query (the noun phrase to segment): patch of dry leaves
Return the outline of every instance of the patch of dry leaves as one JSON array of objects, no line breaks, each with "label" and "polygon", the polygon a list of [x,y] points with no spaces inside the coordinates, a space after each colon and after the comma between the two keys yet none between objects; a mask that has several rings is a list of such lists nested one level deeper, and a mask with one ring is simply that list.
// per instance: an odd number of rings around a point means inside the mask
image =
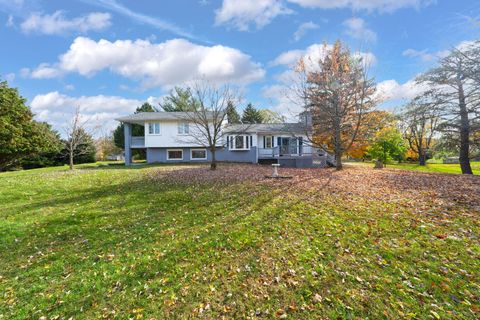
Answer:
[{"label": "patch of dry leaves", "polygon": [[174,167],[164,168],[150,172],[150,178],[157,180],[161,180],[173,183],[201,185],[202,184],[229,185],[237,183],[249,183],[267,185],[304,198],[306,200],[312,200],[334,195],[342,198],[342,202],[353,203],[360,199],[366,202],[371,201],[381,201],[406,207],[415,207],[417,211],[433,212],[448,214],[449,209],[459,205],[465,208],[465,214],[474,214],[480,212],[480,177],[448,174],[430,173],[393,169],[375,169],[364,167],[347,167],[340,172],[333,169],[313,169],[281,168],[279,172],[283,176],[288,176],[292,179],[271,179],[272,167],[263,165],[221,164],[216,171],[209,170],[209,166],[181,167]]}]

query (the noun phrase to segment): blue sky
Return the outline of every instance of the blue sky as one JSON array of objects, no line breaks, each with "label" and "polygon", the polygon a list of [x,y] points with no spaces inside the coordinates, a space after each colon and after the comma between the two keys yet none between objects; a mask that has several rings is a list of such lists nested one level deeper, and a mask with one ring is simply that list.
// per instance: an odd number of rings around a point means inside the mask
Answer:
[{"label": "blue sky", "polygon": [[412,80],[416,75],[434,64],[436,58],[452,47],[480,37],[480,2],[471,0],[244,0],[179,0],[175,1],[79,0],[0,0],[0,37],[3,46],[0,52],[0,75],[25,96],[38,119],[50,122],[58,129],[76,106],[80,106],[84,113],[94,118],[108,129],[114,126],[113,118],[130,113],[144,100],[155,103],[172,88],[194,78],[204,77],[216,83],[230,82],[240,86],[246,104],[250,101],[262,108],[270,108],[285,113],[294,109],[283,95],[284,80],[292,63],[298,58],[307,55],[315,55],[323,43],[331,44],[339,38],[348,44],[352,50],[361,52],[372,61],[370,71],[377,81],[384,100],[382,107],[396,107],[419,91]]}]

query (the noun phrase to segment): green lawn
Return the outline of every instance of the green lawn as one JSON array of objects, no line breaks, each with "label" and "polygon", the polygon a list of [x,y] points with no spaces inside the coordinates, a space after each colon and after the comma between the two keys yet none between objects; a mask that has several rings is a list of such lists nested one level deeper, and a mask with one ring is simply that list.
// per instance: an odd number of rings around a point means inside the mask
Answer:
[{"label": "green lawn", "polygon": [[379,319],[383,318],[448,319],[474,319],[480,317],[480,200],[480,180],[476,177],[423,173],[395,170],[376,170],[360,167],[337,172],[329,169],[280,169],[282,174],[291,175],[294,179],[274,180],[264,178],[272,169],[268,167],[240,165],[221,166],[215,174],[201,166],[139,166],[128,169],[119,166],[89,165],[70,172],[61,167],[0,174],[0,319],[198,319],[276,319]]},{"label": "green lawn", "polygon": [[[433,163],[429,163],[425,166],[421,166],[417,164],[413,163],[396,163],[394,164],[388,164],[387,167],[390,168],[409,170],[438,173],[442,173],[461,174],[460,164],[453,164]],[[480,175],[480,162],[472,162],[471,164],[474,174]],[[367,165],[372,167],[375,165],[372,163],[360,163],[363,165]],[[354,164],[360,164],[359,162]]]}]

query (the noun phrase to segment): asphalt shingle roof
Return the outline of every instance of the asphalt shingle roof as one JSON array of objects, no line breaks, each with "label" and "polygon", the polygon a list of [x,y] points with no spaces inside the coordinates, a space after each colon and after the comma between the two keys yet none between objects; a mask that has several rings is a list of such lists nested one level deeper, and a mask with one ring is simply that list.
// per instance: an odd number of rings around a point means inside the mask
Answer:
[{"label": "asphalt shingle roof", "polygon": [[272,132],[291,133],[303,133],[307,132],[307,127],[302,123],[273,123],[269,124],[231,124],[226,127],[226,132],[230,132],[234,133],[245,132],[268,133]]}]

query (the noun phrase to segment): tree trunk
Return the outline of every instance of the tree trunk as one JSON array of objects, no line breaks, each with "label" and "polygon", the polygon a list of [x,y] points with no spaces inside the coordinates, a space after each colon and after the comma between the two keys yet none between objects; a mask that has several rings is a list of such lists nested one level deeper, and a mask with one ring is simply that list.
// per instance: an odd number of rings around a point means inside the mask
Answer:
[{"label": "tree trunk", "polygon": [[69,154],[69,166],[70,170],[73,170],[74,168],[74,161],[73,150],[71,150]]},{"label": "tree trunk", "polygon": [[460,119],[460,151],[459,158],[462,174],[473,174],[470,163],[469,153],[470,145],[470,128],[466,103],[464,93],[463,86],[460,82],[459,89],[459,97]]},{"label": "tree trunk", "polygon": [[341,170],[343,169],[342,158],[342,152],[338,150],[336,151],[335,152],[336,169],[337,170]]},{"label": "tree trunk", "polygon": [[216,170],[217,166],[216,157],[216,148],[214,147],[215,148],[211,148],[211,153],[212,157],[210,167],[211,170]]},{"label": "tree trunk", "polygon": [[341,121],[340,116],[336,115],[335,116],[334,121],[333,126],[334,124],[334,149],[336,165],[336,170],[341,170],[343,169],[342,158],[343,149],[342,151],[341,131],[340,125]]},{"label": "tree trunk", "polygon": [[426,155],[423,149],[420,148],[418,153],[419,155],[419,165],[421,166],[425,166],[426,164]]},{"label": "tree trunk", "polygon": [[375,167],[373,168],[378,169],[382,169],[384,166],[383,162],[380,160],[376,160],[375,163]]},{"label": "tree trunk", "polygon": [[419,156],[419,165],[422,166],[426,166],[426,158],[424,154],[420,155]]}]

